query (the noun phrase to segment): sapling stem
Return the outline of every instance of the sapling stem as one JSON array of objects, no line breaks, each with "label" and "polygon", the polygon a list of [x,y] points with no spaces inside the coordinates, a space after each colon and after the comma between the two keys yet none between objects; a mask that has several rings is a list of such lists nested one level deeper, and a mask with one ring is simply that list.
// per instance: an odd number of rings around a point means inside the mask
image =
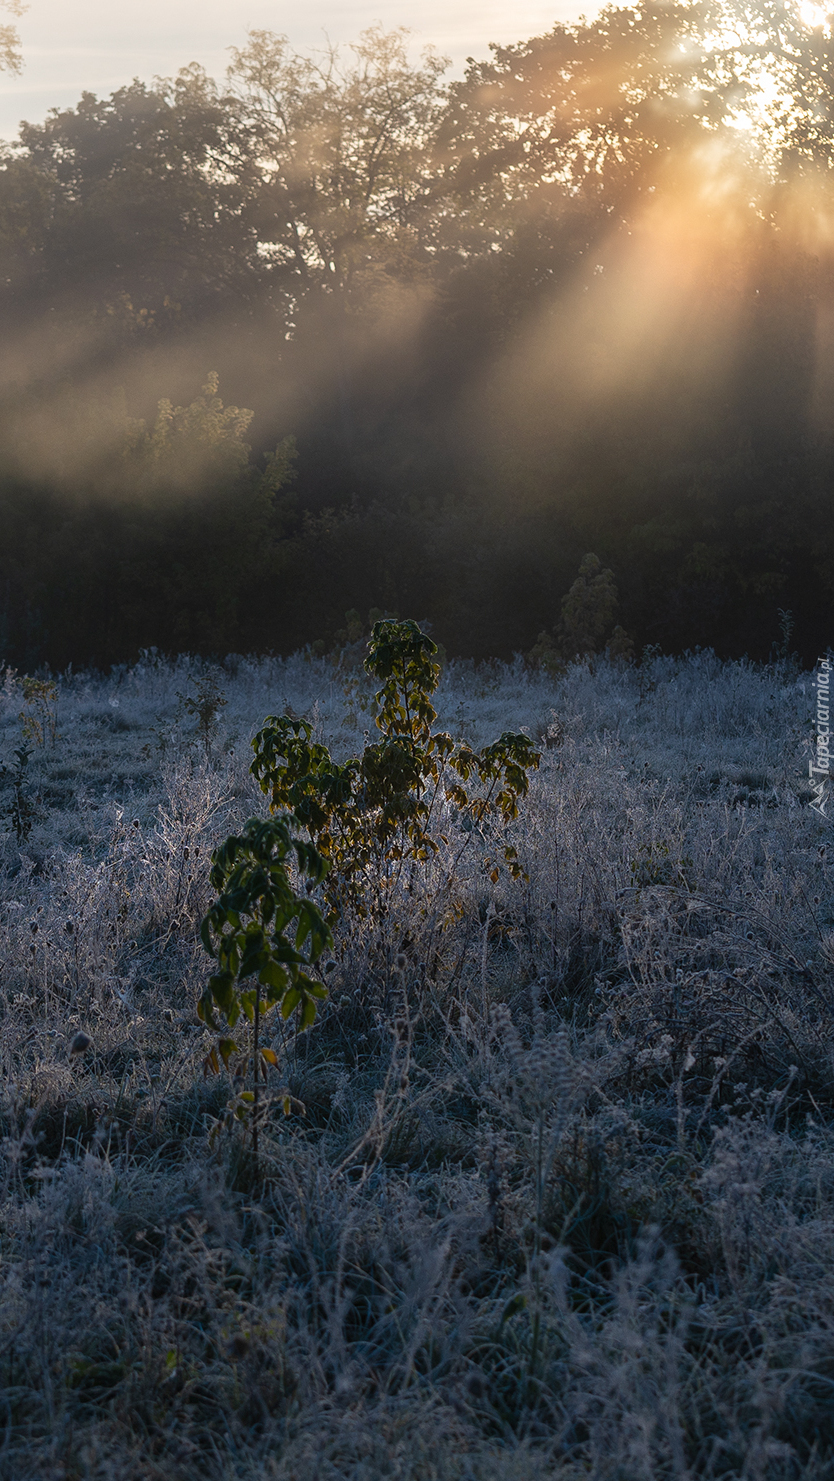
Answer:
[{"label": "sapling stem", "polygon": [[253,1062],[254,1080],[253,1121],[253,1151],[257,1175],[259,1152],[259,1091],[260,1087],[259,1040],[260,1014],[260,985],[256,984],[254,1012],[254,1049]]}]

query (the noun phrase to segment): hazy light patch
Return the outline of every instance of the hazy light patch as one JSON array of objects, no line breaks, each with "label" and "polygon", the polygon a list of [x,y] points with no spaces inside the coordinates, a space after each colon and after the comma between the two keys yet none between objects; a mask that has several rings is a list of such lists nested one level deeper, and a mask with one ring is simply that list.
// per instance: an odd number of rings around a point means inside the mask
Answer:
[{"label": "hazy light patch", "polygon": [[538,304],[499,363],[492,366],[469,392],[464,414],[473,429],[473,442],[495,466],[535,460],[536,440],[558,435],[569,444],[573,429],[644,404],[648,398],[677,418],[699,388],[718,386],[734,364],[745,285],[750,271],[748,255],[753,179],[745,154],[717,141],[675,158],[627,232],[617,227],[547,305]]},{"label": "hazy light patch", "polygon": [[761,67],[751,70],[748,79],[752,90],[750,95],[745,102],[744,108],[728,114],[727,123],[740,133],[765,138],[770,131],[770,122],[774,109],[786,98],[778,78],[770,71]]},{"label": "hazy light patch", "polygon": [[798,9],[798,13],[801,20],[809,29],[814,29],[830,27],[831,13],[828,6],[811,3],[811,0],[803,0]]}]

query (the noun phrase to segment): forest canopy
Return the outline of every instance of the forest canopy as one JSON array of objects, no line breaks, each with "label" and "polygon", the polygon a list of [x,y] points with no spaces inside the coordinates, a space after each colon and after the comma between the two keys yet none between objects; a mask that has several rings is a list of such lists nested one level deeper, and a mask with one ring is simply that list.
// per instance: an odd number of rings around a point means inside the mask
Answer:
[{"label": "forest canopy", "polygon": [[416,57],[407,32],[371,27],[351,47],[301,55],[283,35],[253,30],[220,84],[192,64],[169,81],[139,82],[25,125],[0,162],[0,657],[19,666],[122,662],[148,646],[216,654],[332,643],[348,609],[418,613],[450,651],[481,657],[533,651],[541,632],[554,631],[581,564],[591,550],[616,585],[618,623],[631,644],[768,657],[786,610],[806,658],[832,641],[827,619],[834,590],[834,17],[811,3],[703,3],[618,7],[473,60],[457,81],[431,49]]}]

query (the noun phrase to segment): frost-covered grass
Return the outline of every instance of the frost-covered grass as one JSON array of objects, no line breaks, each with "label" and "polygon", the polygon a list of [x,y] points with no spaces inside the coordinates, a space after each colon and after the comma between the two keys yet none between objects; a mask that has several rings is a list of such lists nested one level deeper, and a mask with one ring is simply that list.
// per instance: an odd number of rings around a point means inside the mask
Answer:
[{"label": "frost-covered grass", "polygon": [[[373,719],[370,690],[358,667],[338,671],[325,661],[238,660],[214,672],[187,659],[59,680],[58,739],[34,751],[24,784],[34,814],[28,839],[2,834],[0,861],[0,1005],[3,1055],[0,1250],[0,1476],[10,1481],[235,1478],[479,1481],[830,1478],[834,1473],[834,907],[828,825],[808,808],[811,677],[699,656],[628,669],[576,667],[557,683],[519,667],[448,665],[437,700],[442,724],[474,743],[523,726],[542,743],[543,761],[512,836],[529,880],[490,879],[503,837],[465,835],[449,812],[444,846],[424,877],[379,919],[346,924],[338,936],[329,1002],[308,1036],[273,1029],[274,1090],[289,1088],[306,1113],[270,1112],[260,1179],[244,1139],[207,1140],[230,1086],[201,1072],[209,1042],[194,1009],[209,964],[197,941],[211,847],[265,802],[248,774],[249,740],[268,712],[303,713],[339,755],[359,746]],[[213,680],[226,700],[208,749],[179,695],[196,695],[195,680]],[[0,698],[0,760],[21,744],[22,690],[8,671]],[[82,1054],[69,1051],[79,1031],[92,1041]],[[7,777],[0,815],[12,812]]]}]

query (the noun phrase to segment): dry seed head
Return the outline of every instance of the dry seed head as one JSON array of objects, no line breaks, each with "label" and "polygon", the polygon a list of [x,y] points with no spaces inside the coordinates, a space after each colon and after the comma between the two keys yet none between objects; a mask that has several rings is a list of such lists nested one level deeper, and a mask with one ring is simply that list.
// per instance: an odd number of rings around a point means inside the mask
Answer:
[{"label": "dry seed head", "polygon": [[540,1041],[534,1041],[525,1057],[525,1076],[532,1086],[543,1087],[545,1083],[550,1081],[552,1071],[554,1067],[550,1047]]},{"label": "dry seed head", "polygon": [[496,1038],[506,1050],[514,1067],[518,1066],[524,1058],[524,1054],[520,1036],[512,1018],[508,1005],[504,1003],[498,1003],[492,1007],[490,1014],[493,1032]]},{"label": "dry seed head", "polygon": [[508,1025],[512,1022],[509,1009],[506,1003],[500,1002],[492,1006],[490,1015],[492,1020],[493,1026],[496,1031],[504,1031]]}]

